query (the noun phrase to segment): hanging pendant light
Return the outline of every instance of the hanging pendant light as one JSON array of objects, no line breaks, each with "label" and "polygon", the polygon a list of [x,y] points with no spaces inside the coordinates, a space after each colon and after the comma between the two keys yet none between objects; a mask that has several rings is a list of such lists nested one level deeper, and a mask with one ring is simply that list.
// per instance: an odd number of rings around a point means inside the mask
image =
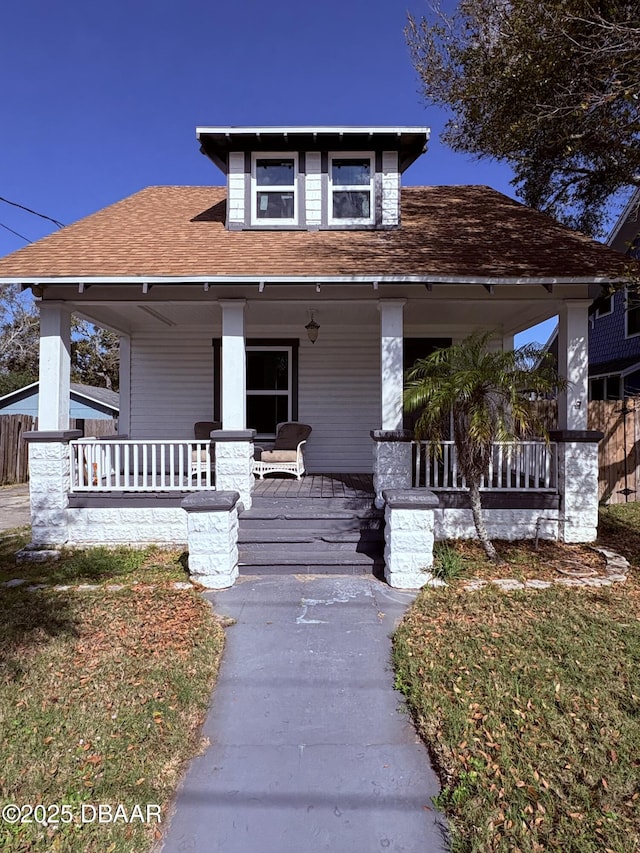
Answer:
[{"label": "hanging pendant light", "polygon": [[305,327],[309,341],[314,345],[317,339],[320,326],[315,320],[314,314],[312,311],[311,315],[311,319],[305,326]]}]

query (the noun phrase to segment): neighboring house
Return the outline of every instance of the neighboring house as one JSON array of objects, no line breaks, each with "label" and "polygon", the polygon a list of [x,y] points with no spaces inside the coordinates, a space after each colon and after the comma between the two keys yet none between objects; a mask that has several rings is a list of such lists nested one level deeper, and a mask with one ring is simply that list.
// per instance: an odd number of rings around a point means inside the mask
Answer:
[{"label": "neighboring house", "polygon": [[[601,296],[594,304],[590,318],[589,343],[589,399],[600,400],[617,399],[640,394],[640,294],[621,288],[607,296]],[[640,190],[636,190],[608,238],[607,244],[632,259],[640,259]]]},{"label": "neighboring house", "polygon": [[[550,449],[541,441],[514,450],[497,446],[493,471],[484,493],[490,531],[504,538],[540,535],[578,542],[594,539],[597,521],[597,436],[586,432],[588,308],[603,284],[622,279],[625,257],[484,186],[401,187],[401,176],[426,149],[428,129],[411,127],[202,127],[196,131],[202,152],[225,174],[227,186],[149,187],[0,261],[0,283],[18,282],[38,296],[41,318],[40,432],[32,435],[31,452],[40,464],[40,482],[32,475],[34,542],[187,541],[187,518],[180,505],[183,491],[209,491],[214,481],[188,471],[195,421],[222,421],[215,439],[215,489],[239,494],[245,515],[253,500],[253,441],[273,438],[277,421],[298,420],[314,428],[305,452],[308,475],[335,472],[344,477],[373,473],[377,500],[387,514],[387,570],[396,556],[395,578],[399,585],[420,585],[430,576],[415,574],[429,562],[429,537],[473,535],[470,511],[449,445],[439,465],[430,466],[403,427],[403,370],[415,356],[484,328],[494,330],[496,347],[512,347],[515,333],[559,314],[559,367],[570,383],[559,404],[560,428]],[[74,312],[121,335],[120,432],[129,439],[97,445],[78,443],[68,432],[70,314]],[[237,563],[235,526],[231,520],[223,562]],[[219,494],[217,524],[227,511]],[[184,506],[203,508],[198,494]],[[157,464],[170,475],[164,480],[155,476]],[[52,497],[51,480],[65,485]]]},{"label": "neighboring house", "polygon": [[[70,394],[69,417],[76,420],[93,419],[91,420],[117,419],[119,411],[119,399],[117,393],[105,388],[99,388],[76,383],[70,383]],[[0,397],[0,414],[24,414],[38,417],[39,395],[39,381],[31,384]]]}]

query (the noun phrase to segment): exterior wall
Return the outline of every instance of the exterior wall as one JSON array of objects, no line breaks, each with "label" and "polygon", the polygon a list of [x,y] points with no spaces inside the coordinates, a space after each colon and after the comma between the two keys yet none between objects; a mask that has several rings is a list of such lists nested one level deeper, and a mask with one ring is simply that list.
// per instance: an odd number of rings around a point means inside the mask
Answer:
[{"label": "exterior wall", "polygon": [[131,394],[130,437],[137,439],[159,438],[174,439],[193,439],[193,424],[198,421],[213,420],[213,357],[212,338],[221,333],[219,328],[208,330],[186,329],[139,333],[131,335]]},{"label": "exterior wall", "polygon": [[[525,509],[483,510],[488,535],[492,538],[510,541],[535,538],[538,523],[540,539],[556,540],[558,536],[558,510]],[[471,510],[455,508],[436,508],[434,512],[435,540],[454,539],[473,539],[477,538]]]},{"label": "exterior wall", "polygon": [[[117,414],[107,413],[91,406],[79,399],[74,399],[73,391],[71,393],[69,416],[72,419],[94,419],[96,420],[118,418]],[[22,414],[37,417],[38,415],[39,394],[34,392],[19,400],[15,400],[0,408],[0,414]]]},{"label": "exterior wall", "polygon": [[245,219],[245,160],[243,152],[237,152],[229,154],[228,195],[228,208],[227,215],[229,223],[243,223]]},{"label": "exterior wall", "polygon": [[322,194],[323,188],[321,170],[321,156],[319,152],[309,152],[306,157],[305,199],[306,223],[309,226],[320,226],[322,223]]},{"label": "exterior wall", "polygon": [[[305,449],[305,461],[308,472],[372,472],[372,456],[370,430],[380,427],[380,343],[377,311],[373,305],[370,310],[370,323],[359,326],[335,325],[341,313],[322,308],[318,317],[321,327],[319,340],[313,346],[304,336],[304,314],[299,325],[252,325],[248,316],[246,330],[247,338],[300,338],[298,419],[312,426],[313,432]],[[131,438],[192,438],[195,421],[213,419],[214,377],[212,338],[220,336],[220,327],[208,329],[169,330],[161,335],[149,332],[133,334],[131,340]]]},{"label": "exterior wall", "polygon": [[70,508],[66,510],[67,516],[68,545],[118,545],[122,544],[141,545],[156,544],[186,546],[188,540],[187,513],[180,507],[150,507],[131,506],[107,508]]},{"label": "exterior wall", "polygon": [[383,152],[382,159],[382,200],[381,204],[382,212],[382,224],[385,226],[397,226],[400,221],[400,174],[398,168],[398,152],[392,151],[390,152]]},{"label": "exterior wall", "polygon": [[[293,227],[316,229],[320,227],[327,228],[346,229],[362,227],[394,228],[400,224],[400,176],[397,151],[381,151],[370,150],[362,153],[371,154],[376,171],[374,182],[376,196],[372,203],[376,213],[376,224],[360,226],[351,224],[340,225],[329,224],[328,151],[289,151],[290,156],[296,156],[298,160],[298,179],[295,191],[300,194],[296,204],[300,221],[294,226],[287,224],[281,226],[272,222],[264,227],[251,221],[251,173],[247,169],[252,157],[242,152],[231,152],[229,156],[228,179],[228,199],[227,222],[231,229],[265,227],[270,230],[281,228],[287,231]],[[353,152],[346,150],[344,156],[358,156],[358,152]],[[257,148],[253,153],[259,155]]]},{"label": "exterior wall", "polygon": [[625,295],[623,291],[619,291],[614,294],[613,301],[613,313],[600,317],[594,317],[592,326],[589,331],[589,361],[591,374],[597,373],[596,364],[616,359],[637,356],[640,362],[640,334],[629,338],[625,338]]}]

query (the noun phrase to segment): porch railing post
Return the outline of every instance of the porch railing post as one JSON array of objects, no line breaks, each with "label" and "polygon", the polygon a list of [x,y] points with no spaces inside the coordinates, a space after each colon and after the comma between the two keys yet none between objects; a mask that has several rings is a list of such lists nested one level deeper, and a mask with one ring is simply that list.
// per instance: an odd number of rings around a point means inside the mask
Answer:
[{"label": "porch railing post", "polygon": [[373,481],[375,493],[375,503],[378,508],[384,507],[383,489],[409,489],[413,486],[412,477],[412,434],[410,430],[375,430],[370,433],[374,443],[374,450]]},{"label": "porch railing post", "polygon": [[595,541],[597,536],[598,514],[598,443],[604,437],[602,432],[590,430],[559,430],[550,432],[550,439],[557,443],[558,489],[561,496],[561,508],[559,528],[559,537],[561,541],[569,543],[583,543]]},{"label": "porch railing post", "polygon": [[69,442],[81,436],[81,431],[69,430],[67,431],[43,431],[25,432],[23,436],[29,447],[29,470],[32,544],[36,546],[61,545],[68,541],[68,524],[67,513],[70,485],[70,473]]},{"label": "porch railing post", "polygon": [[255,430],[214,430],[211,434],[211,438],[215,443],[215,460],[216,470],[215,474],[216,490],[221,491],[235,491],[239,493],[239,501],[245,510],[250,509],[252,504],[252,491],[254,483],[253,471]]}]

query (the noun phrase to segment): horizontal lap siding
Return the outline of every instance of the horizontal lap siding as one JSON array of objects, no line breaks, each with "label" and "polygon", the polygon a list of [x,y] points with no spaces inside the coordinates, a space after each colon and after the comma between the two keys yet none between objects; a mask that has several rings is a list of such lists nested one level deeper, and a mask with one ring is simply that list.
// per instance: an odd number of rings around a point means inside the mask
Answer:
[{"label": "horizontal lap siding", "polygon": [[[305,456],[309,472],[370,472],[372,468],[372,441],[369,433],[380,426],[379,330],[373,325],[354,329],[322,322],[317,344],[312,345],[304,338],[300,338],[299,361],[299,420],[310,424],[313,430]],[[160,437],[170,439],[191,438],[196,420],[213,420],[213,357],[211,341],[216,334],[216,329],[209,331],[190,331],[136,334],[131,341],[131,437],[143,439]],[[247,326],[247,337],[275,339],[300,337],[300,329],[282,325],[276,328]]]},{"label": "horizontal lap siding", "polygon": [[138,439],[158,438],[175,439],[188,439],[193,437],[193,426],[196,421],[213,419],[213,364],[212,333],[190,330],[164,331],[153,333],[137,333],[131,339],[131,437]]},{"label": "horizontal lap siding", "polygon": [[353,328],[321,326],[319,340],[314,347],[303,345],[300,352],[299,403],[299,419],[310,424],[313,428],[305,458],[310,472],[371,472],[373,449],[369,431],[380,427],[379,331],[374,327]]}]

